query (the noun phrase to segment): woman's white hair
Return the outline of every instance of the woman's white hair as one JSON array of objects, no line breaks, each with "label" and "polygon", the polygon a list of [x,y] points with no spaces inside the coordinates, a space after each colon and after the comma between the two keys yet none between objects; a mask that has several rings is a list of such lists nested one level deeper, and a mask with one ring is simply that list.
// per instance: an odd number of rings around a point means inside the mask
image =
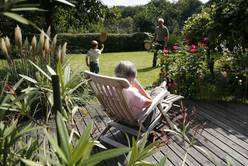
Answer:
[{"label": "woman's white hair", "polygon": [[115,75],[116,77],[125,78],[129,80],[129,81],[133,79],[135,79],[137,73],[135,65],[132,62],[128,61],[122,61],[116,66],[115,71]]},{"label": "woman's white hair", "polygon": [[158,21],[159,22],[163,22],[164,24],[164,19],[163,18],[159,18]]}]

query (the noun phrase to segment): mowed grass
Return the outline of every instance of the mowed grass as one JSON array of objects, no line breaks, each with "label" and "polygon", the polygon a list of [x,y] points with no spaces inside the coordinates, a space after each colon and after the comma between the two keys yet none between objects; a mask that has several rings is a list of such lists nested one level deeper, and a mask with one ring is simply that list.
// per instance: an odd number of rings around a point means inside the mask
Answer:
[{"label": "mowed grass", "polygon": [[[100,74],[111,76],[113,76],[115,67],[120,61],[124,60],[128,60],[132,62],[136,65],[138,72],[137,78],[143,86],[151,86],[153,82],[157,80],[158,79],[159,71],[160,68],[152,68],[152,63],[153,53],[143,52],[120,52],[118,53],[103,53],[100,57]],[[70,54],[68,58],[71,65],[74,71],[76,71],[81,72],[85,70],[89,70],[87,66],[86,67],[85,59],[86,55],[84,54]]]}]

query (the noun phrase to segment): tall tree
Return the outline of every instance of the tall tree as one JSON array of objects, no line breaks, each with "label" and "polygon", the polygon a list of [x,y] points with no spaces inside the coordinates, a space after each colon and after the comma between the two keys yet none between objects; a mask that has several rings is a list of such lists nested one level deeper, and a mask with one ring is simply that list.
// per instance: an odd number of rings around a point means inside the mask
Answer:
[{"label": "tall tree", "polygon": [[[108,8],[101,3],[101,1],[95,0],[79,0],[75,3],[76,7],[74,8],[70,8],[66,6],[62,6],[56,7],[54,14],[54,24],[55,24],[57,28],[55,29],[61,33],[61,29],[65,29],[67,32],[70,27],[71,27],[78,31],[83,28],[87,30],[91,25],[98,21],[102,21]],[[62,26],[67,26],[65,27]]]}]

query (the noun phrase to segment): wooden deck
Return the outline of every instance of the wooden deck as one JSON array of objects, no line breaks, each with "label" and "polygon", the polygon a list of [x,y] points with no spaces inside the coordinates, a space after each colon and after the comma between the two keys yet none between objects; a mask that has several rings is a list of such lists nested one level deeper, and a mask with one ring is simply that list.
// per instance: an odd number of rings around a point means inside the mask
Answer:
[{"label": "wooden deck", "polygon": [[[204,152],[198,148],[192,147],[188,150],[188,154],[186,162],[186,165],[194,166],[201,165],[227,165],[227,163],[231,163],[236,166],[243,165],[248,165],[248,105],[240,104],[222,103],[214,102],[184,101],[184,104],[190,109],[195,107],[198,113],[196,120],[200,122],[206,122],[206,126],[201,134],[197,136],[198,141],[195,143],[206,151]],[[168,145],[161,147],[157,153],[150,157],[146,160],[156,164],[162,157],[167,156],[167,160],[166,165],[170,165],[177,166],[182,164],[183,158],[189,145],[186,141],[182,141],[180,137],[172,136]],[[100,105],[94,104],[87,107],[89,114],[83,114],[80,112],[74,117],[75,126],[80,134],[83,130],[83,129],[90,121],[94,120],[95,130],[91,137],[97,137],[106,125],[107,121],[111,120],[103,113]],[[124,162],[119,159],[112,159],[112,160],[103,162],[101,165],[117,165],[117,162]]]}]

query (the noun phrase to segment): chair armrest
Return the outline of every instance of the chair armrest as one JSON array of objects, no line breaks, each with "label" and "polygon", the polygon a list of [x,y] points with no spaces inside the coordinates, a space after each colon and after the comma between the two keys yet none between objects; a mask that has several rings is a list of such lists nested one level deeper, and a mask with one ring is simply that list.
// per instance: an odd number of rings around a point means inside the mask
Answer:
[{"label": "chair armrest", "polygon": [[158,105],[159,104],[163,102],[164,98],[170,94],[170,92],[168,91],[161,91],[161,93],[160,93],[152,100],[152,104],[145,110],[146,113],[141,116],[138,121],[141,122],[143,122],[146,118]]}]

